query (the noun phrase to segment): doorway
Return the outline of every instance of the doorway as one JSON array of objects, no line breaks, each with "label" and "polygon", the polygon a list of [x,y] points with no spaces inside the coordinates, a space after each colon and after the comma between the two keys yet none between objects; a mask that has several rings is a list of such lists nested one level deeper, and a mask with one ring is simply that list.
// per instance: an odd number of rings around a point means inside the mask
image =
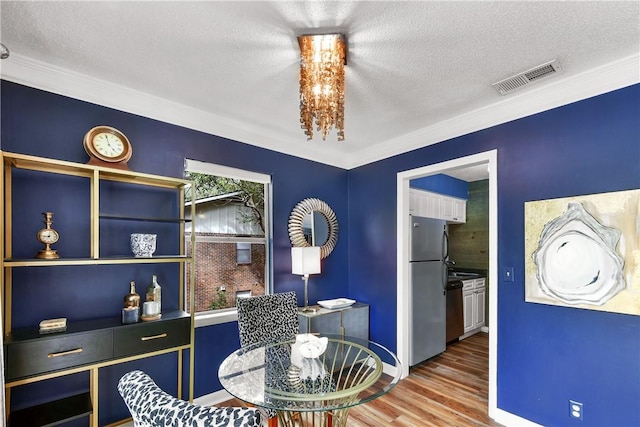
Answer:
[{"label": "doorway", "polygon": [[489,184],[489,269],[488,273],[490,286],[489,291],[489,389],[489,416],[495,419],[495,413],[497,409],[497,394],[496,390],[497,382],[496,370],[497,366],[497,330],[498,326],[497,305],[497,286],[498,282],[497,267],[497,149],[486,152],[480,153],[436,164],[397,173],[397,308],[397,354],[402,366],[402,378],[409,376],[409,334],[410,314],[408,256],[409,246],[408,242],[409,234],[409,184],[410,180],[427,176],[481,166],[488,168]]}]

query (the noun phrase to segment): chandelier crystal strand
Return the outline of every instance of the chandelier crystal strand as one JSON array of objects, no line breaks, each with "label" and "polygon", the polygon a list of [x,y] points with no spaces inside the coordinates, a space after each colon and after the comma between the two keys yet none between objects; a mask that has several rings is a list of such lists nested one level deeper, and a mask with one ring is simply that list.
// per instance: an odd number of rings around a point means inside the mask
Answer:
[{"label": "chandelier crystal strand", "polygon": [[344,80],[345,46],[343,34],[330,34],[328,35],[305,35],[298,37],[301,52],[300,75],[300,119],[301,127],[307,136],[307,140],[312,140],[314,132],[314,122],[317,131],[322,134],[322,139],[325,140],[332,127],[336,128],[338,142],[344,140]]}]

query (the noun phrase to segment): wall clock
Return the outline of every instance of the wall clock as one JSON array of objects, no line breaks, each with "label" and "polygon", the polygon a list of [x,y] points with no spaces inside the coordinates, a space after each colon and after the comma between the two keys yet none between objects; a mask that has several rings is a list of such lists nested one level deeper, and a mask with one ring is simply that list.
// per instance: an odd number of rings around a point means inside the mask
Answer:
[{"label": "wall clock", "polygon": [[128,171],[127,161],[131,158],[132,152],[132,147],[127,137],[121,132],[113,127],[105,126],[96,126],[88,131],[85,135],[83,143],[85,150],[90,158],[87,164],[123,169]]}]

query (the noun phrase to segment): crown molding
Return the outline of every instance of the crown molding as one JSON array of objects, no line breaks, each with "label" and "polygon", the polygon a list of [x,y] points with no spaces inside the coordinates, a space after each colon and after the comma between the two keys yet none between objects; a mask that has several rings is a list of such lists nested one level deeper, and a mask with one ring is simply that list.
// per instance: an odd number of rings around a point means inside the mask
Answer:
[{"label": "crown molding", "polygon": [[346,168],[351,169],[403,153],[521,118],[629,86],[640,82],[640,54],[635,54],[630,56],[567,78],[550,80],[547,84],[533,87],[507,96],[493,104],[437,123],[414,132],[381,142],[363,152],[353,156]]},{"label": "crown molding", "polygon": [[0,62],[0,75],[3,79],[42,90],[169,123],[290,155],[346,169],[350,169],[490,127],[635,84],[640,83],[640,53],[630,56],[567,78],[550,80],[545,85],[535,86],[507,96],[493,104],[380,143],[349,155],[327,150],[325,146],[306,144],[290,144],[291,138],[284,138],[281,134],[217,115],[135,90],[16,54]]},{"label": "crown molding", "polygon": [[2,79],[34,88],[149,118],[260,147],[299,157],[332,165],[337,165],[345,162],[338,155],[307,144],[286,144],[281,134],[246,123],[233,120],[133,89],[30,58],[13,52],[10,57],[0,62],[0,75]]}]

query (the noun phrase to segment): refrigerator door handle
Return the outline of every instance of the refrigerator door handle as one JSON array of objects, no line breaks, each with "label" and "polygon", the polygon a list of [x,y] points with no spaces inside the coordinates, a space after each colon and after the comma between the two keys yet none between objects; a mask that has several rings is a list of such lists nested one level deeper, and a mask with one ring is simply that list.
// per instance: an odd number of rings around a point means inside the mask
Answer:
[{"label": "refrigerator door handle", "polygon": [[443,233],[443,261],[447,261],[449,257],[449,240],[447,230],[446,232],[446,228]]}]

